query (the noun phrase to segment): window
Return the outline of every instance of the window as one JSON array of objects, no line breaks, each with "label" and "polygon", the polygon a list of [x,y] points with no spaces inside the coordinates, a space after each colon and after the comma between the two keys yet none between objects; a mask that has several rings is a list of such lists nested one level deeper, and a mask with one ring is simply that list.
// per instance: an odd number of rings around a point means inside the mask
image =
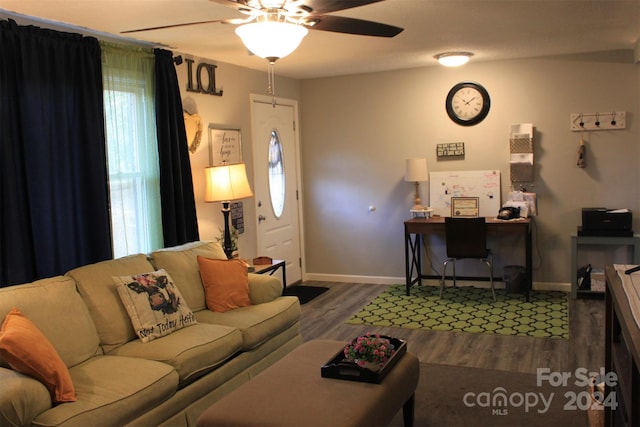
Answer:
[{"label": "window", "polygon": [[105,118],[111,211],[114,257],[119,257],[134,253],[148,253],[163,246],[160,201],[158,154],[155,121],[154,94],[154,57],[152,53],[141,49],[121,47],[103,43],[102,48]]},{"label": "window", "polygon": [[276,218],[280,218],[283,214],[285,199],[285,193],[286,189],[285,182],[285,175],[283,159],[283,150],[279,135],[275,129],[271,133],[271,137],[269,145],[268,166],[269,188],[272,207]]}]

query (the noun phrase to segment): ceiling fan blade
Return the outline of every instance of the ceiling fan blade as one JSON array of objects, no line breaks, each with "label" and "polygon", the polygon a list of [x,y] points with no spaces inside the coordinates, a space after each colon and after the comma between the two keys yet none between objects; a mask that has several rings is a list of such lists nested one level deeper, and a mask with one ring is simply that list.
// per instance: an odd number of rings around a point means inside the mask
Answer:
[{"label": "ceiling fan blade", "polygon": [[234,8],[244,13],[250,13],[254,14],[263,12],[260,8],[256,8],[248,4],[249,0],[209,0],[211,2],[225,6]]},{"label": "ceiling fan blade", "polygon": [[144,28],[131,30],[122,31],[121,34],[149,31],[161,29],[173,28],[193,25],[197,25],[213,23],[218,23],[228,21],[226,20],[210,20],[206,21],[192,22],[189,23],[175,24],[160,26]]},{"label": "ceiling fan blade", "polygon": [[342,17],[329,15],[314,15],[306,19],[303,25],[311,29],[326,31],[359,35],[385,37],[394,37],[403,31],[403,28],[398,27],[381,23],[353,18]]},{"label": "ceiling fan blade", "polygon": [[301,4],[312,8],[314,14],[322,13],[326,13],[338,11],[375,3],[385,0],[300,0],[296,1],[294,0],[294,4]]}]

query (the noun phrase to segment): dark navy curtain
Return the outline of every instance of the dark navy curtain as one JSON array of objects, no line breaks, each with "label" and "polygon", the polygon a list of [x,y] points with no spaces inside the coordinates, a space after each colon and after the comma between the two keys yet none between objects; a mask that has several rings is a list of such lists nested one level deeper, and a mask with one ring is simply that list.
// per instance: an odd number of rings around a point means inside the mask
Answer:
[{"label": "dark navy curtain", "polygon": [[172,52],[161,49],[155,49],[156,107],[156,120],[160,170],[160,188],[162,211],[162,218],[164,245],[168,247],[194,241],[199,239],[191,170],[181,97]]},{"label": "dark navy curtain", "polygon": [[109,212],[100,50],[98,41],[94,38],[19,25],[10,20],[0,22],[0,286],[22,283],[63,273],[76,266],[112,258],[112,249]]}]

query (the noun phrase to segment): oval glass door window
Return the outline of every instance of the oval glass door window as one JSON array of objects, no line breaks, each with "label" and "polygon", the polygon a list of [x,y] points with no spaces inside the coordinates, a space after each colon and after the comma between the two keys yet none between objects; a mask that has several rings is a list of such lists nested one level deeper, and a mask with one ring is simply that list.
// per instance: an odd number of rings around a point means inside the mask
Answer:
[{"label": "oval glass door window", "polygon": [[269,186],[270,196],[272,208],[276,218],[281,218],[284,209],[285,193],[286,189],[285,182],[285,174],[283,156],[283,148],[277,130],[272,130],[269,145],[268,164]]}]

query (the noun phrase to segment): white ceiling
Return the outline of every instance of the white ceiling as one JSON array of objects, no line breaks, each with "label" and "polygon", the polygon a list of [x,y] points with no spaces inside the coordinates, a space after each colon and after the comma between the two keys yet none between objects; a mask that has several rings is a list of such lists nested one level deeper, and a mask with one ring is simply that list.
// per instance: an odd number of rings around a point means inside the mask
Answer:
[{"label": "white ceiling", "polygon": [[[458,50],[474,52],[473,61],[482,61],[634,49],[640,38],[640,0],[386,0],[382,2],[333,13],[337,15],[375,21],[405,28],[404,32],[393,38],[368,37],[311,30],[296,52],[276,63],[276,72],[281,75],[300,79],[436,65],[433,56],[438,53]],[[245,17],[234,9],[204,0],[0,0],[0,17],[11,16],[20,23],[30,23],[14,13],[97,31],[99,35],[112,34],[121,37],[121,31],[148,27],[208,20]],[[171,50],[263,71],[267,68],[266,60],[250,55],[235,34],[233,25],[214,23],[128,34],[126,39],[148,42]],[[47,26],[46,22],[37,21],[37,25]]]}]

